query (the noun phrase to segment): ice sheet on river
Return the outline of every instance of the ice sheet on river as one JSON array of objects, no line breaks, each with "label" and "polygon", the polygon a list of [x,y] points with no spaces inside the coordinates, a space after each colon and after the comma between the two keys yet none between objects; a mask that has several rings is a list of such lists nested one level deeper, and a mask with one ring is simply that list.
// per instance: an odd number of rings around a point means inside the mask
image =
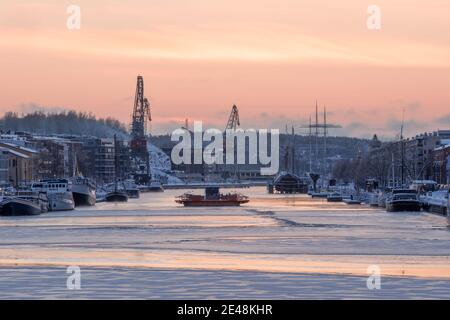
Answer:
[{"label": "ice sheet on river", "polygon": [[[341,279],[331,288],[335,295],[352,298],[371,295],[365,285],[366,273],[368,265],[378,265],[383,275],[392,286],[389,295],[401,297],[450,297],[448,285],[450,281],[450,233],[444,217],[426,213],[389,213],[363,206],[349,207],[342,203],[327,203],[322,199],[311,199],[305,196],[283,196],[266,194],[264,188],[243,189],[251,198],[251,203],[240,208],[180,208],[172,201],[182,190],[143,194],[141,198],[124,204],[100,203],[95,207],[60,213],[51,213],[37,217],[0,217],[0,229],[2,240],[0,247],[0,288],[7,284],[11,296],[28,295],[21,288],[22,281],[31,282],[35,271],[40,281],[47,276],[50,284],[68,265],[78,265],[90,275],[85,281],[92,281],[93,291],[84,293],[88,296],[94,295],[95,291],[106,296],[107,281],[102,281],[110,276],[120,282],[135,284],[135,290],[131,286],[126,290],[130,297],[158,297],[158,291],[144,288],[135,277],[145,274],[169,287],[159,295],[172,294],[174,299],[186,297],[185,286],[195,286],[199,297],[226,297],[234,292],[235,296],[243,298],[262,297],[269,298],[326,297],[327,279]],[[165,272],[184,280],[171,281],[157,278]],[[262,290],[255,279],[266,280],[266,289]],[[228,274],[230,282],[212,280]],[[304,283],[295,290],[289,283]],[[354,292],[350,289],[362,283],[362,287]],[[39,283],[30,286],[39,291]],[[55,289],[58,296],[66,294]],[[251,275],[247,281],[245,275]],[[210,277],[210,281],[201,280]]]}]

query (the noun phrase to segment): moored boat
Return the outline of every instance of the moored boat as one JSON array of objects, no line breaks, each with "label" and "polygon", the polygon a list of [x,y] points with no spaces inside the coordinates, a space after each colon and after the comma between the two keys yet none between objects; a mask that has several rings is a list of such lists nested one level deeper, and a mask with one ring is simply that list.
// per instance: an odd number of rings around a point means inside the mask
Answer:
[{"label": "moored boat", "polygon": [[305,178],[302,178],[292,173],[282,171],[274,178],[271,184],[276,192],[284,194],[304,194],[308,193],[308,184]]},{"label": "moored boat", "polygon": [[386,210],[390,212],[405,211],[421,211],[421,204],[419,200],[417,192],[415,190],[407,189],[396,189],[392,190],[392,194],[386,199]]},{"label": "moored boat", "polygon": [[444,189],[436,191],[432,192],[429,192],[425,195],[420,198],[422,205],[422,207],[425,211],[437,213],[443,215],[448,215],[449,190]]},{"label": "moored boat", "polygon": [[124,185],[124,187],[125,191],[129,198],[140,198],[140,191],[138,187],[133,180],[126,180],[123,185]]},{"label": "moored boat", "polygon": [[149,184],[147,190],[150,192],[163,192],[164,190],[163,185],[162,187],[161,181],[152,179]]},{"label": "moored boat", "polygon": [[326,198],[328,197],[328,193],[324,192],[313,192],[310,194],[312,198]]},{"label": "moored boat", "polygon": [[5,216],[17,216],[38,215],[44,213],[48,211],[48,201],[47,197],[45,193],[39,193],[28,191],[18,191],[15,196],[10,196],[3,198],[0,204],[0,215]]},{"label": "moored boat", "polygon": [[240,194],[236,193],[221,194],[218,187],[207,187],[205,190],[205,195],[197,195],[186,193],[176,198],[175,202],[182,204],[185,206],[194,206],[198,207],[203,206],[239,206],[242,204],[249,202],[248,197]]},{"label": "moored boat", "polygon": [[82,176],[78,176],[72,179],[72,193],[75,204],[75,206],[91,206],[95,205],[96,201],[96,187],[94,183],[88,178]]},{"label": "moored boat", "polygon": [[55,179],[51,180],[49,179],[47,180],[43,180],[36,182],[31,185],[31,190],[34,192],[38,192],[45,193],[47,196],[49,204],[49,211],[57,211],[74,210],[75,204],[72,193],[70,190],[69,181],[66,179]]},{"label": "moored boat", "polygon": [[118,190],[114,190],[114,191],[107,193],[105,197],[105,201],[110,202],[127,202],[128,200],[128,196],[126,192]]},{"label": "moored boat", "polygon": [[348,205],[359,205],[361,204],[361,200],[357,199],[355,199],[353,197],[349,198],[343,199],[343,202],[347,204]]},{"label": "moored boat", "polygon": [[[105,201],[110,202],[127,202],[128,200],[128,195],[125,190],[125,188],[121,189],[119,189],[118,185],[119,181],[118,180],[117,173],[119,170],[117,153],[115,153],[115,170],[114,183],[114,187],[113,191],[108,192],[105,196]],[[114,135],[114,145],[117,146],[117,142],[116,135]]]},{"label": "moored boat", "polygon": [[343,200],[342,195],[336,192],[333,192],[327,195],[327,202],[342,202]]},{"label": "moored boat", "polygon": [[384,207],[386,207],[386,203],[387,195],[386,191],[382,192],[381,192],[378,197],[378,207],[386,208]]}]

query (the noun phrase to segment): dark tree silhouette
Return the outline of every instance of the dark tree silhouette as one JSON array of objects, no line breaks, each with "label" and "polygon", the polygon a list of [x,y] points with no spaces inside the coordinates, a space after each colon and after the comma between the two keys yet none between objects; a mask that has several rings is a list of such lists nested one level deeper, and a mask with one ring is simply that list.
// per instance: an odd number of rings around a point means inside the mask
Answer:
[{"label": "dark tree silhouette", "polygon": [[0,120],[0,127],[3,132],[9,131],[14,132],[22,131],[23,132],[29,132],[37,134],[63,134],[90,135],[100,137],[111,137],[116,134],[122,137],[128,136],[128,132],[126,126],[119,121],[109,117],[105,119],[101,118],[97,119],[92,113],[78,112],[72,110],[53,113],[45,113],[41,111],[20,115],[15,112],[6,112]]}]

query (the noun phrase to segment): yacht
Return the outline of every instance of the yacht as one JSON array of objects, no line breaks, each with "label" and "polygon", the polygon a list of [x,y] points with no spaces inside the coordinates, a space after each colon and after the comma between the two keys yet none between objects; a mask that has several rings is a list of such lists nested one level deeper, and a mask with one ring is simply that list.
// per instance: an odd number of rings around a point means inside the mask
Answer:
[{"label": "yacht", "polygon": [[70,187],[70,182],[66,179],[48,179],[36,182],[31,185],[31,191],[34,192],[45,193],[47,196],[49,204],[49,211],[58,211],[73,210],[75,206],[74,199]]},{"label": "yacht", "polygon": [[81,176],[77,176],[72,179],[72,193],[75,204],[75,206],[91,206],[95,205],[96,201],[96,187],[92,180],[88,178]]},{"label": "yacht", "polygon": [[418,195],[416,191],[411,189],[394,189],[386,200],[386,210],[391,212],[398,211],[421,211],[421,204]]}]

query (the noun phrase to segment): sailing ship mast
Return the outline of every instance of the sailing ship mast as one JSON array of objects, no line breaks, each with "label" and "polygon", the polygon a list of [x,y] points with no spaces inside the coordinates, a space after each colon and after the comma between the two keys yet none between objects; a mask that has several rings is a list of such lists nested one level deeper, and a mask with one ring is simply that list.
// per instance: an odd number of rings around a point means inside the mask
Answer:
[{"label": "sailing ship mast", "polygon": [[325,177],[326,171],[326,164],[327,146],[327,128],[326,111],[326,107],[324,106],[324,145],[324,149],[322,161],[323,165],[322,179],[326,178]]},{"label": "sailing ship mast", "polygon": [[117,192],[118,190],[118,181],[117,177],[118,169],[117,149],[117,138],[115,133],[114,136],[114,162],[115,166],[114,175],[114,192]]},{"label": "sailing ship mast", "polygon": [[311,115],[309,118],[309,171],[311,174],[312,170],[312,132],[311,119]]},{"label": "sailing ship mast", "polygon": [[402,118],[400,134],[401,158],[401,187],[405,186],[404,185],[404,143],[403,138],[404,120],[404,116],[405,110],[403,107]]}]

